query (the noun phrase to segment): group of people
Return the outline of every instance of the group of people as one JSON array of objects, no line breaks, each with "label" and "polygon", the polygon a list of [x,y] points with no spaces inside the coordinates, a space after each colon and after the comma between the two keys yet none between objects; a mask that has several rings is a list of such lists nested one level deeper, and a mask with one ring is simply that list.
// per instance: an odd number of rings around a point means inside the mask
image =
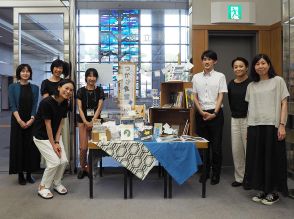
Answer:
[{"label": "group of people", "polygon": [[[217,61],[217,54],[211,50],[207,50],[201,55],[203,71],[194,75],[192,79],[195,105],[197,110],[196,115],[196,128],[197,134],[209,140],[207,174],[200,177],[200,182],[211,177],[211,185],[219,184],[222,164],[222,142],[224,115],[222,110],[224,94],[227,92],[231,111],[231,129],[233,158],[235,169],[235,180],[231,185],[237,187],[243,185],[245,189],[254,189],[259,191],[251,200],[269,205],[279,200],[278,191],[287,196],[287,166],[285,140],[286,133],[285,128],[287,120],[287,98],[289,94],[284,80],[276,74],[270,59],[266,54],[257,54],[252,61],[249,75],[248,76],[249,62],[243,57],[236,57],[232,62],[232,67],[235,77],[227,86],[225,75],[213,69]],[[75,86],[71,79],[64,79],[60,76],[64,74],[65,64],[62,60],[57,59],[51,63],[52,76],[42,82],[41,87],[42,99],[37,110],[39,91],[39,87],[28,82],[32,79],[32,68],[27,64],[20,64],[16,70],[16,76],[17,82],[9,85],[9,101],[12,112],[11,121],[10,154],[10,161],[9,174],[18,174],[19,185],[36,182],[30,173],[39,170],[40,154],[45,158],[46,166],[38,190],[38,194],[45,199],[53,198],[51,187],[58,193],[63,195],[67,193],[67,189],[61,182],[68,161],[61,136],[63,123],[71,104],[70,100],[73,95]],[[86,86],[79,88],[77,92],[77,103],[79,114],[77,118],[79,130],[80,163],[81,167],[77,177],[81,179],[88,175],[87,154],[87,146],[90,133],[94,120],[99,118],[103,106],[104,92],[102,88],[96,85],[98,78],[98,73],[96,69],[90,68],[85,71]]]},{"label": "group of people", "polygon": [[225,93],[228,93],[229,104],[231,111],[231,131],[232,151],[235,170],[235,180],[232,184],[233,187],[244,186],[244,189],[253,189],[258,190],[258,193],[252,197],[253,201],[262,203],[266,205],[271,205],[279,200],[278,191],[287,196],[288,191],[287,184],[287,169],[286,146],[285,141],[286,133],[285,128],[287,120],[287,98],[289,94],[286,84],[282,77],[277,75],[270,59],[266,54],[259,54],[254,57],[251,63],[250,73],[248,76],[249,65],[248,61],[242,57],[235,58],[232,62],[232,68],[236,78],[230,81],[227,86],[225,75],[214,70],[214,67],[217,62],[217,54],[211,50],[203,51],[201,58],[203,67],[203,71],[194,75],[192,80],[193,84],[194,100],[197,111],[196,114],[196,130],[197,134],[209,140],[207,170],[207,174],[200,177],[201,182],[211,177],[211,185],[215,185],[219,183],[222,163],[222,136],[224,121],[224,117],[222,107],[223,98]]},{"label": "group of people", "polygon": [[[16,70],[16,76],[17,82],[9,85],[9,102],[12,113],[11,120],[10,149],[10,157],[9,174],[18,174],[18,181],[20,185],[25,185],[27,182],[32,183],[36,182],[31,173],[40,170],[40,153],[47,163],[38,190],[38,195],[45,199],[49,199],[53,198],[53,194],[50,190],[52,186],[57,193],[63,195],[67,194],[67,189],[61,182],[68,161],[62,138],[62,128],[66,117],[71,105],[70,100],[74,93],[75,87],[74,82],[69,79],[61,78],[67,75],[68,65],[64,61],[57,59],[52,62],[51,67],[52,76],[48,79],[44,80],[41,85],[41,92],[42,98],[38,107],[39,91],[39,87],[29,82],[32,78],[32,69],[30,65],[26,64],[19,65]],[[96,69],[90,68],[85,73],[86,86],[79,89],[77,93],[79,116],[78,120],[80,132],[80,154],[81,170],[78,175],[78,179],[84,177],[88,172],[86,159],[87,149],[87,138],[92,126],[92,119],[98,119],[102,109],[104,97],[103,88],[95,86],[98,79],[98,73]],[[23,174],[26,173],[26,178]]]}]

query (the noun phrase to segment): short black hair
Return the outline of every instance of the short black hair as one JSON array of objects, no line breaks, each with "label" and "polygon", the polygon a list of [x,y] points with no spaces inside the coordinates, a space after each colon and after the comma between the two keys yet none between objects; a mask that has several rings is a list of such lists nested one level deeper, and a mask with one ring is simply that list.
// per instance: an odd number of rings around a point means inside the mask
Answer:
[{"label": "short black hair", "polygon": [[99,77],[98,72],[95,68],[88,68],[85,73],[85,82],[87,82],[87,77],[92,73],[94,77],[98,78],[97,79],[97,81]]},{"label": "short black hair", "polygon": [[23,69],[27,68],[30,73],[29,81],[30,80],[32,79],[32,69],[30,65],[28,64],[21,64],[17,67],[16,72],[16,76],[17,80],[20,80],[21,79],[20,74]]},{"label": "short black hair", "polygon": [[[64,84],[71,83],[73,86],[75,90],[75,83],[70,79],[63,79],[59,81],[57,86],[57,88],[60,87],[62,87]],[[59,92],[58,89],[57,90],[56,88],[54,95],[58,97],[59,96]]]},{"label": "short black hair", "polygon": [[264,59],[267,63],[269,66],[268,74],[269,78],[272,78],[276,76],[277,75],[275,71],[271,61],[268,55],[262,53],[257,55],[253,58],[251,66],[251,70],[250,75],[253,81],[257,82],[260,81],[260,77],[257,73],[255,69],[255,66],[257,62],[261,59]]},{"label": "short black hair", "polygon": [[234,67],[234,63],[237,61],[240,61],[244,63],[247,68],[248,68],[249,64],[249,62],[247,61],[248,60],[242,57],[235,57],[237,58],[233,59],[231,64],[232,68]]},{"label": "short black hair", "polygon": [[62,60],[58,59],[57,59],[53,61],[50,68],[50,69],[53,74],[53,71],[54,67],[60,67],[64,68],[64,62]]},{"label": "short black hair", "polygon": [[203,58],[205,57],[209,58],[215,61],[217,61],[217,55],[215,51],[211,50],[207,50],[203,52],[201,56],[201,60],[205,59]]}]

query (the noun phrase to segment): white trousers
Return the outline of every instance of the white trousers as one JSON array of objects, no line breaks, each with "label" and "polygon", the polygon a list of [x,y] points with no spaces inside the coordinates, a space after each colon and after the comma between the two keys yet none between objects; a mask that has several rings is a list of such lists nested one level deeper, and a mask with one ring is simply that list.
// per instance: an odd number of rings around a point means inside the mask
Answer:
[{"label": "white trousers", "polygon": [[232,147],[232,151],[234,166],[235,172],[234,170],[235,181],[242,183],[243,181],[245,170],[246,151],[247,135],[247,118],[231,118],[231,133]]},{"label": "white trousers", "polygon": [[33,139],[42,156],[43,156],[46,162],[46,167],[43,174],[41,182],[41,186],[44,186],[49,189],[52,185],[52,183],[56,186],[60,185],[66,166],[68,162],[65,151],[64,146],[62,139],[62,136],[60,139],[61,155],[60,159],[54,151],[52,146],[49,140],[41,140],[37,139],[34,137]]}]

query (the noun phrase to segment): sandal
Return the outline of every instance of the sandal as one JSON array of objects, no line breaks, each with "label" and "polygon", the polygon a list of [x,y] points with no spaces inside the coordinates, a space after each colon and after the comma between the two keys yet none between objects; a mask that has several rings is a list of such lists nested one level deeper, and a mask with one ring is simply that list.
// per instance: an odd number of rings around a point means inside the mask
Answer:
[{"label": "sandal", "polygon": [[53,188],[58,194],[63,195],[67,194],[68,190],[67,192],[67,189],[61,184],[57,186],[53,186]]},{"label": "sandal", "polygon": [[38,195],[44,199],[52,199],[53,197],[53,195],[49,189],[45,188],[44,189],[38,190]]}]

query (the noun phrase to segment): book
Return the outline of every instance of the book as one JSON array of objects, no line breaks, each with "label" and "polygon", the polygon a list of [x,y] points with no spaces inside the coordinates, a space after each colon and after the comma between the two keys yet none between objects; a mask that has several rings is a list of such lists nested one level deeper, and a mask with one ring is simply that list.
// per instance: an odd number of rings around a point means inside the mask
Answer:
[{"label": "book", "polygon": [[153,126],[144,126],[142,130],[139,131],[139,135],[141,140],[145,140],[152,139],[153,130]]},{"label": "book", "polygon": [[182,105],[183,101],[183,92],[179,91],[181,92],[178,92],[175,105],[176,108],[181,108],[183,104]]},{"label": "book", "polygon": [[194,98],[193,89],[191,88],[185,88],[185,96],[186,104],[186,108],[193,108],[194,106]]},{"label": "book", "polygon": [[180,137],[182,141],[188,141],[203,142],[209,142],[208,140],[202,137],[197,136],[183,135],[181,136]]},{"label": "book", "polygon": [[163,126],[162,123],[154,123],[153,134],[155,136],[160,136],[162,134],[162,130]]},{"label": "book", "polygon": [[134,125],[121,125],[121,140],[126,140],[133,141],[134,139]]}]

